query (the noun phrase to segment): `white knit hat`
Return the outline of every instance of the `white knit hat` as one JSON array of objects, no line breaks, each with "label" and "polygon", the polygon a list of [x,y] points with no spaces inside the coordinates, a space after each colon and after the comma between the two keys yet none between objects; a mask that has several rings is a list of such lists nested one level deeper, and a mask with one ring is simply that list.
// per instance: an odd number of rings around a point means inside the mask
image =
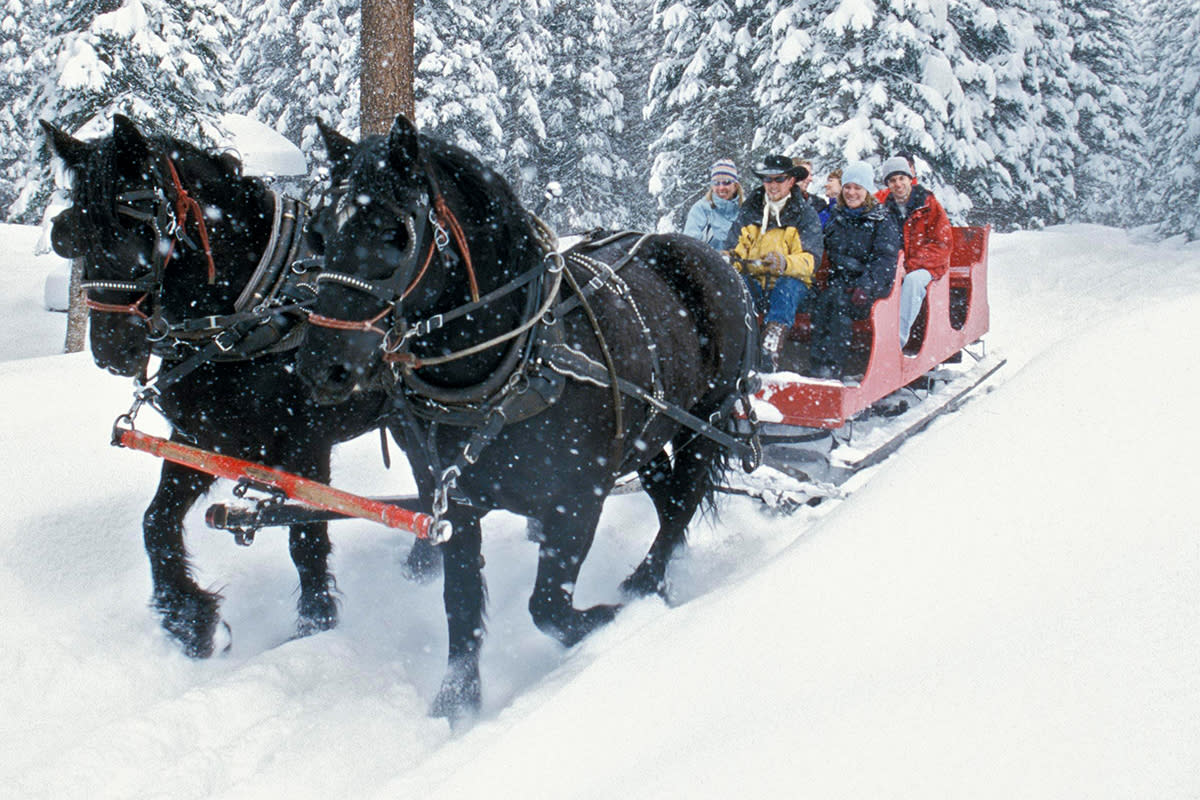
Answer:
[{"label": "white knit hat", "polygon": [[870,191],[875,190],[874,173],[872,167],[867,163],[863,161],[855,161],[849,163],[844,169],[842,175],[842,185],[852,184],[856,184]]}]

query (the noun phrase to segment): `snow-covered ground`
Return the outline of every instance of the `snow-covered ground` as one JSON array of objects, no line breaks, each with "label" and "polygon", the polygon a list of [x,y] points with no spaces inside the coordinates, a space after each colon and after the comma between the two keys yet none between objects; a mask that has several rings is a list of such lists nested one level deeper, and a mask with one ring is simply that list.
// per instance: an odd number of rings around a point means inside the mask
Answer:
[{"label": "snow-covered ground", "polygon": [[[1141,242],[1119,230],[1082,225],[993,237],[991,350],[1009,360],[993,387],[904,447],[849,496],[791,516],[772,516],[747,499],[725,498],[719,520],[694,527],[689,548],[672,566],[673,601],[641,600],[572,652],[536,632],[524,611],[537,553],[519,518],[495,513],[484,522],[491,608],[484,655],[485,711],[476,725],[458,733],[425,714],[442,674],[445,640],[438,585],[413,585],[399,574],[410,538],[359,522],[336,523],[334,567],[343,596],[341,627],[308,639],[285,642],[293,623],[296,583],[282,530],[266,530],[249,550],[204,527],[200,507],[192,513],[189,540],[202,583],[222,588],[235,646],[225,658],[189,662],[164,638],[148,609],[149,575],[141,545],[140,516],[157,478],[154,458],[109,447],[109,423],[130,404],[129,384],[96,370],[87,354],[59,356],[65,316],[41,310],[42,283],[54,257],[31,257],[36,230],[1,226],[0,481],[6,498],[0,533],[0,796],[16,798],[677,798],[1200,798],[1200,535],[1193,474],[1200,441],[1195,363],[1200,315],[1200,246]],[[615,600],[617,582],[638,562],[653,534],[649,500],[633,495],[610,500],[578,588],[580,604]],[[402,466],[383,471],[373,436],[335,452],[334,484],[359,491],[397,493],[412,488]],[[161,433],[147,411],[139,426]]]}]

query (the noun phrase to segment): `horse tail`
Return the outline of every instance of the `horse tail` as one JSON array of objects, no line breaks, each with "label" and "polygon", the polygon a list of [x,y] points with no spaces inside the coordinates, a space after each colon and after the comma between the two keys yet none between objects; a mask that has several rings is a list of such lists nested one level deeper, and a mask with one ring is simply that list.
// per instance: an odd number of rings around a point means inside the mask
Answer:
[{"label": "horse tail", "polygon": [[699,508],[701,515],[715,519],[718,515],[717,495],[720,487],[728,485],[729,474],[734,467],[734,459],[733,454],[729,449],[714,442],[710,442],[712,454],[705,466],[705,484],[706,488],[700,499]]}]

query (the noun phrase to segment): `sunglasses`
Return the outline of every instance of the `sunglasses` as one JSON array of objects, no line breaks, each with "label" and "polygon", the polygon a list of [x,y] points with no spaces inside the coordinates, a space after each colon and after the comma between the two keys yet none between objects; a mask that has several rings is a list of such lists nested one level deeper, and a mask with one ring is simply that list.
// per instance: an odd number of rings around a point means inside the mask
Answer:
[{"label": "sunglasses", "polygon": [[782,183],[787,181],[791,176],[785,175],[776,175],[778,176],[764,177],[763,180],[764,183]]},{"label": "sunglasses", "polygon": [[727,180],[717,180],[712,182],[712,185],[716,187],[722,187],[727,186],[734,185],[735,181]]}]

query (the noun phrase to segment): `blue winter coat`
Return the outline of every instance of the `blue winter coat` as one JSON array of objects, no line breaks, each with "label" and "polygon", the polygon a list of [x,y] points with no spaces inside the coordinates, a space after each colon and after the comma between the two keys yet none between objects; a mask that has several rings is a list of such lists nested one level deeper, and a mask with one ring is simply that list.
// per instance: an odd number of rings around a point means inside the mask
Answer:
[{"label": "blue winter coat", "polygon": [[728,233],[739,212],[739,205],[736,199],[725,200],[713,194],[711,202],[706,196],[697,201],[690,209],[684,226],[683,233],[704,242],[716,249],[720,249],[725,242]]},{"label": "blue winter coat", "polygon": [[878,299],[890,293],[894,279],[898,255],[903,246],[901,234],[894,217],[881,205],[877,205],[866,211],[836,207],[824,232],[825,256],[828,262],[828,284],[848,288],[861,288],[872,299]]}]

